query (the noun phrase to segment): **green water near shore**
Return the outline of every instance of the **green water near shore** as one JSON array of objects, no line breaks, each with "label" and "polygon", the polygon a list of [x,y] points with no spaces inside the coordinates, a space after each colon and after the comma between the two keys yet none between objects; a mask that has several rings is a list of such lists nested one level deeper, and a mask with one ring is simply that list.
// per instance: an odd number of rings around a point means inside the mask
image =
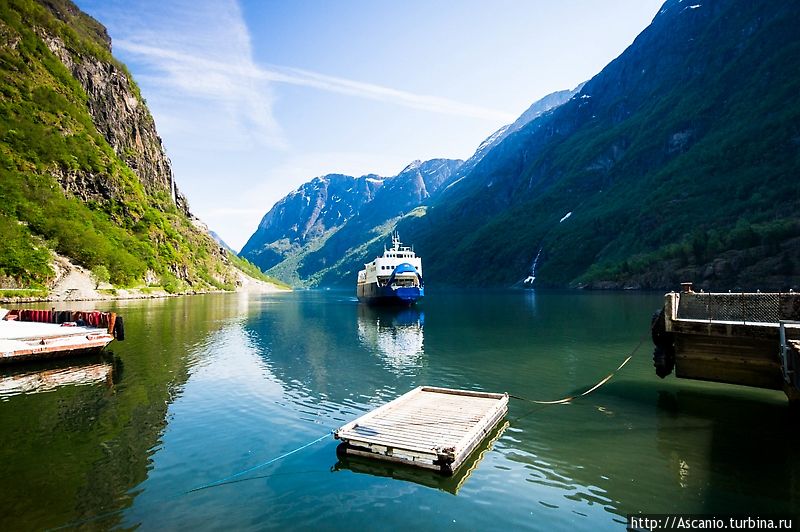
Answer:
[{"label": "green water near shore", "polygon": [[[8,531],[79,525],[84,528],[201,529],[455,529],[622,529],[627,513],[796,513],[800,505],[800,442],[783,393],[655,377],[647,329],[652,312],[662,304],[660,294],[547,292],[431,293],[422,307],[398,313],[361,307],[348,292],[323,291],[268,295],[219,294],[160,300],[117,301],[106,305],[125,316],[127,340],[113,343],[107,356],[5,369],[0,374],[0,528]],[[618,366],[645,335],[645,342],[621,373],[593,394],[567,405],[544,407],[512,399],[505,428],[467,474],[453,479],[337,458],[334,438],[327,438],[293,455],[220,486],[187,493],[191,489],[251,468],[307,443],[367,411],[421,384],[502,392],[535,399],[556,399],[587,388]]]}]

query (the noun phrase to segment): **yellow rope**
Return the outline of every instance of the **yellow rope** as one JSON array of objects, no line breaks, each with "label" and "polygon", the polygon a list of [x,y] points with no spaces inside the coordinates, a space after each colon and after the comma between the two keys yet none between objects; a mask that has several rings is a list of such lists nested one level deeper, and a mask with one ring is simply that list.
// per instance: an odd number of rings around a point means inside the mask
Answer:
[{"label": "yellow rope", "polygon": [[536,404],[547,405],[566,404],[578,398],[583,397],[593,392],[605,384],[619,372],[634,356],[644,342],[646,334],[642,336],[637,345],[633,350],[616,369],[592,386],[581,393],[555,400],[535,400],[510,394],[509,397],[520,400]]}]

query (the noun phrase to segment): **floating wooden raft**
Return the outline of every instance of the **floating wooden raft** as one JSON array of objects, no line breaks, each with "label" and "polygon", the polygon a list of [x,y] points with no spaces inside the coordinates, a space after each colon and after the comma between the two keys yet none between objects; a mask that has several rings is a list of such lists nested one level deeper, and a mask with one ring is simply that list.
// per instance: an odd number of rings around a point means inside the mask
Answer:
[{"label": "floating wooden raft", "polygon": [[415,389],[343,426],[334,433],[334,437],[343,442],[343,451],[349,454],[408,464],[452,475],[464,461],[507,413],[508,395],[422,386]]}]

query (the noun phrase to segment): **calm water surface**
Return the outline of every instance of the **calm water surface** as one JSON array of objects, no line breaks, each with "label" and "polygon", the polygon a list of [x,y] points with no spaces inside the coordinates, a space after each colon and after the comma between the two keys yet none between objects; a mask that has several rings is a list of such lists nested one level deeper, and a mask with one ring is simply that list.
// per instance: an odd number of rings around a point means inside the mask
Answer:
[{"label": "calm water surface", "polygon": [[442,529],[623,530],[626,514],[640,512],[796,513],[800,507],[800,443],[781,393],[655,377],[649,337],[620,374],[591,395],[567,405],[544,407],[512,399],[505,429],[471,461],[472,470],[450,480],[408,469],[338,459],[332,437],[223,485],[192,492],[188,491],[263,463],[311,441],[367,411],[421,384],[509,393],[535,399],[557,399],[589,387],[616,367],[647,333],[650,316],[663,300],[659,294],[516,292],[485,294],[431,293],[421,309],[382,313],[359,306],[349,292],[328,291],[258,296],[227,294],[109,304],[125,317],[127,341],[112,343],[109,356],[3,370],[0,374],[0,530],[43,529],[59,527],[169,529]]}]

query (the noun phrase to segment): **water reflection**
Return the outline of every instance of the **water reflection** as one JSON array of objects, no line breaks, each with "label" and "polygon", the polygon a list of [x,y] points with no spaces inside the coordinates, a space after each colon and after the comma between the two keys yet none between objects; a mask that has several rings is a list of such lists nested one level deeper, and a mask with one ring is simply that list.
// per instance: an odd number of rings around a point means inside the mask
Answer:
[{"label": "water reflection", "polygon": [[[678,492],[698,497],[702,505],[697,509],[705,513],[719,512],[734,505],[756,512],[768,512],[778,505],[796,508],[800,478],[800,463],[796,460],[800,437],[795,414],[786,405],[745,400],[729,392],[710,393],[705,390],[684,389],[675,391],[661,391],[658,397],[658,421],[657,450],[667,463],[671,482]],[[702,441],[704,445],[698,449],[675,437],[677,429],[694,432],[693,439]],[[715,468],[702,467],[709,459]]]},{"label": "water reflection", "polygon": [[[111,346],[126,366],[113,364],[111,385],[86,374],[72,385],[57,384],[49,393],[19,393],[38,388],[7,384],[14,391],[0,400],[0,492],[4,493],[0,530],[45,529],[83,521],[89,528],[162,529],[325,529],[335,523],[344,528],[481,529],[616,529],[626,513],[794,512],[800,505],[800,441],[783,394],[654,377],[649,353],[643,350],[608,384],[571,405],[543,407],[515,400],[509,405],[509,427],[462,480],[422,475],[415,470],[335,458],[335,440],[329,438],[222,487],[186,494],[190,488],[226,477],[287,453],[420,384],[503,392],[536,399],[555,399],[586,388],[617,366],[647,329],[652,310],[661,303],[661,295],[552,293],[541,292],[441,294],[426,301],[425,312],[391,313],[359,307],[351,298],[321,291],[249,298],[227,295],[111,303],[107,306],[125,316],[128,340]],[[55,369],[51,366],[1,374],[0,378],[25,377]]]},{"label": "water reflection", "polygon": [[358,311],[357,329],[359,341],[365,348],[379,356],[384,363],[385,367],[395,373],[404,374],[415,374],[417,369],[421,366],[424,359],[424,313],[416,308],[399,309],[383,308],[375,308],[359,304]]},{"label": "water reflection", "polygon": [[116,380],[114,376],[116,366],[121,368],[121,361],[112,354],[96,356],[71,359],[5,367],[0,372],[0,400],[7,401],[14,396],[24,394],[33,394],[53,391],[62,386],[79,386],[102,385],[109,388]]},{"label": "water reflection", "polygon": [[[422,326],[424,318],[419,311],[403,314],[388,314],[364,308],[351,298],[329,297],[319,292],[304,292],[273,306],[263,307],[257,315],[243,323],[245,333],[257,347],[268,375],[283,387],[285,403],[297,405],[303,412],[333,416],[332,422],[339,423],[350,420],[359,413],[386,402],[416,386],[416,373],[422,362]],[[402,331],[395,337],[403,344],[402,348],[392,347],[391,323]]]},{"label": "water reflection", "polygon": [[[94,527],[106,529],[120,525],[123,510],[131,506],[138,493],[134,488],[147,478],[152,468],[152,456],[161,444],[169,405],[179,396],[197,361],[194,355],[225,324],[241,313],[231,298],[207,296],[200,298],[173,298],[160,300],[108,302],[102,308],[122,313],[128,333],[126,341],[112,344],[114,355],[109,359],[67,359],[42,365],[11,368],[0,374],[6,390],[0,401],[0,461],[3,465],[0,477],[0,490],[4,495],[4,512],[0,512],[0,530],[45,529],[89,519]],[[97,308],[98,302],[67,302],[55,304],[55,308]]]}]

